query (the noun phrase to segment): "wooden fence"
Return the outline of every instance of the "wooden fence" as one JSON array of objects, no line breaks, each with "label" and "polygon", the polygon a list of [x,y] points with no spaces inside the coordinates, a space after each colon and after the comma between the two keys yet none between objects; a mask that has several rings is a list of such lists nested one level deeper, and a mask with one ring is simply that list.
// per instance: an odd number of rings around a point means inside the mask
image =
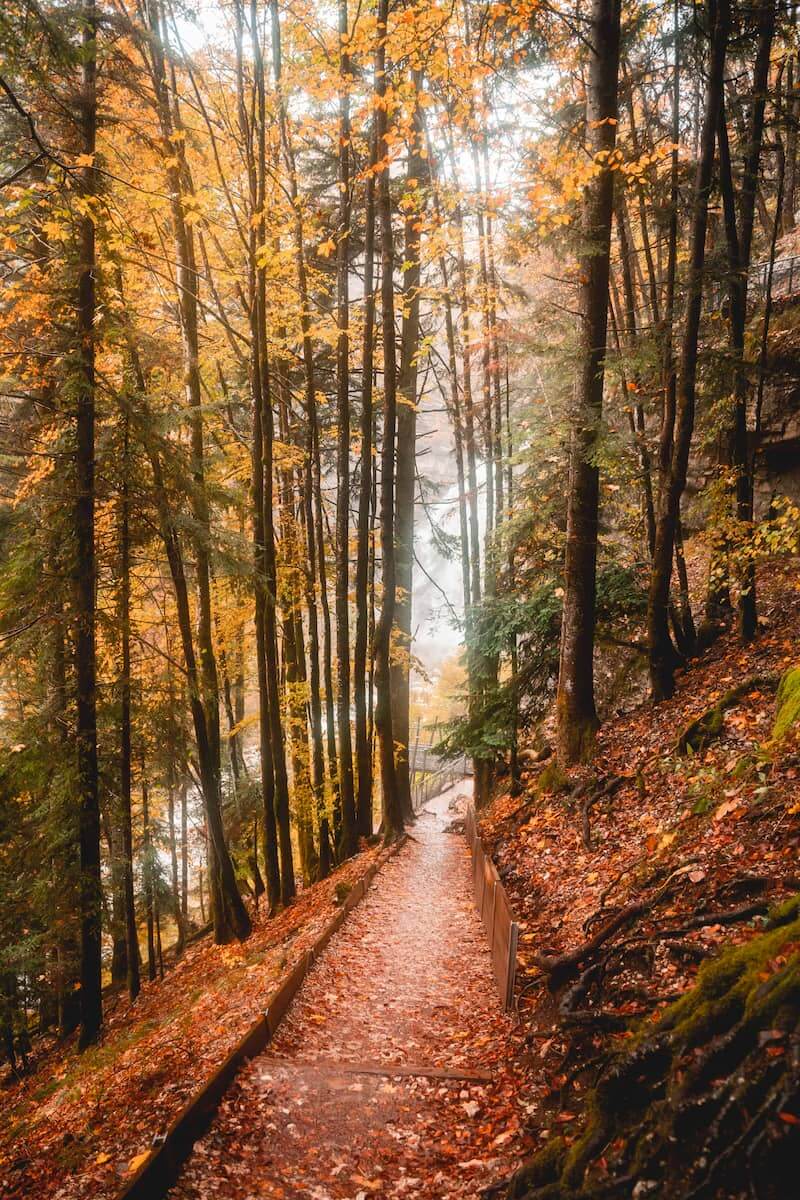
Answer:
[{"label": "wooden fence", "polygon": [[474,899],[489,941],[495,978],[501,1000],[506,1010],[512,1008],[516,973],[519,927],[513,916],[507,895],[492,861],[485,853],[477,831],[477,824],[473,806],[469,804],[465,819],[465,831],[472,857]]}]

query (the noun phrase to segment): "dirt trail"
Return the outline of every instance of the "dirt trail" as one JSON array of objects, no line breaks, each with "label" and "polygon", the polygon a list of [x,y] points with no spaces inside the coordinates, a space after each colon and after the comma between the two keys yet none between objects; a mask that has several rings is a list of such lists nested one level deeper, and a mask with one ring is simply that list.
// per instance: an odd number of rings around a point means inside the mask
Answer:
[{"label": "dirt trail", "polygon": [[[406,847],[385,866],[362,904],[356,909],[312,971],[273,1043],[238,1079],[207,1136],[198,1145],[171,1197],[192,1200],[218,1195],[234,1200],[259,1197],[296,1197],[311,1200],[362,1200],[374,1196],[440,1200],[473,1195],[512,1164],[519,1121],[514,1102],[515,1084],[508,1065],[513,1021],[500,1012],[487,945],[471,899],[469,854],[462,836],[445,832],[454,815],[449,806],[464,784],[434,801],[418,822]],[[445,1069],[460,1078],[382,1074],[393,1066]]]}]

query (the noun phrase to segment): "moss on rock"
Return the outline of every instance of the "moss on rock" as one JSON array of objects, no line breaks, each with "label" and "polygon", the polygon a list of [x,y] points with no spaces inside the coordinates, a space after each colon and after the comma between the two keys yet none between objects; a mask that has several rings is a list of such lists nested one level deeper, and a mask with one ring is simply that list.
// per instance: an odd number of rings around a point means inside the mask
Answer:
[{"label": "moss on rock", "polygon": [[789,730],[800,722],[800,667],[795,667],[788,670],[782,677],[778,690],[776,700],[776,718],[773,728],[772,735],[774,740],[780,740],[785,737]]}]

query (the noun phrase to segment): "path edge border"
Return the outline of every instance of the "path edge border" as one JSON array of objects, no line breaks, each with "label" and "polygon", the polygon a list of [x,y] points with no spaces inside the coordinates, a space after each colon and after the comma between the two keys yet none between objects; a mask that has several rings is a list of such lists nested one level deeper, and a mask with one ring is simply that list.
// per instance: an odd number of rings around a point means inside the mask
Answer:
[{"label": "path edge border", "polygon": [[[493,971],[501,1003],[505,1012],[513,1010],[518,954],[519,924],[515,918],[511,904],[491,855],[487,854],[479,834],[477,816],[474,806],[470,803],[467,807],[464,819],[464,832],[472,858],[472,887],[474,903],[482,922],[491,952]],[[491,884],[491,904],[490,915],[487,922],[487,882]],[[504,960],[500,971],[498,962],[498,947]],[[497,903],[498,896],[502,899],[499,909]],[[498,931],[498,924],[506,927]]]},{"label": "path edge border", "polygon": [[403,834],[397,841],[381,852],[352,887],[338,911],[319,934],[311,948],[303,953],[272,994],[265,1011],[259,1016],[212,1074],[176,1114],[158,1146],[151,1150],[147,1159],[116,1194],[116,1200],[160,1200],[175,1182],[196,1141],[207,1131],[226,1092],[243,1065],[264,1050],[276,1032],[314,963],[327,947],[333,937],[366,894],[379,871],[406,844],[407,835]]}]

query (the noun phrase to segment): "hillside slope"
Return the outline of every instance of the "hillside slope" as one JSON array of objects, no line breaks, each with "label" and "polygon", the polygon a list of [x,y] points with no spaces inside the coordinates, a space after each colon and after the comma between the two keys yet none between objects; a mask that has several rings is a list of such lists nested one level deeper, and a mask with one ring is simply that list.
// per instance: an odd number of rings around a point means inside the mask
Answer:
[{"label": "hillside slope", "polygon": [[593,764],[564,775],[549,762],[528,765],[521,796],[501,792],[482,816],[481,828],[521,922],[522,987],[518,1003],[527,1034],[528,1130],[539,1154],[504,1193],[515,1197],[630,1195],[680,1198],[796,1195],[785,1171],[800,1142],[800,925],[795,895],[800,889],[800,728],[785,708],[780,738],[775,738],[777,683],[790,668],[800,665],[800,597],[794,560],[761,581],[762,635],[748,648],[727,634],[681,675],[675,698],[656,707],[645,702],[604,725]]}]

